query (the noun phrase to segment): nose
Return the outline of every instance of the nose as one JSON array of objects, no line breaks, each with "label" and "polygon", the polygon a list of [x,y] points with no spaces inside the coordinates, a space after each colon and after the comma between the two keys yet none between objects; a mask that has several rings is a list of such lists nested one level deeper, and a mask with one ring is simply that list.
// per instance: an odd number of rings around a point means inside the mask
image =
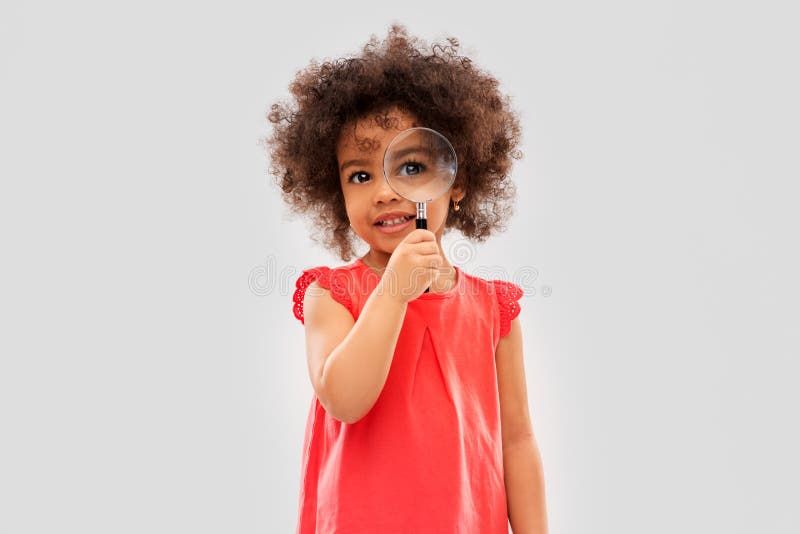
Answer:
[{"label": "nose", "polygon": [[375,181],[377,181],[374,193],[374,203],[380,203],[378,202],[388,203],[392,201],[400,201],[400,196],[393,190],[392,190],[382,172]]}]

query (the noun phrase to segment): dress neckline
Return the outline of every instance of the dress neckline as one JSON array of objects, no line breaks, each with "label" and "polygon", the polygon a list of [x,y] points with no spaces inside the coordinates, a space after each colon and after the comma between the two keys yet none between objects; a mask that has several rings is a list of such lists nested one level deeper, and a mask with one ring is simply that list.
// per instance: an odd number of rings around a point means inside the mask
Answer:
[{"label": "dress neckline", "polygon": [[[463,273],[459,267],[455,265],[453,266],[456,272],[456,280],[452,287],[445,292],[433,292],[423,293],[410,302],[444,299],[453,297],[460,291],[463,284]],[[376,285],[381,276],[365,263],[361,258],[357,258],[355,263],[368,272],[375,280]]]}]

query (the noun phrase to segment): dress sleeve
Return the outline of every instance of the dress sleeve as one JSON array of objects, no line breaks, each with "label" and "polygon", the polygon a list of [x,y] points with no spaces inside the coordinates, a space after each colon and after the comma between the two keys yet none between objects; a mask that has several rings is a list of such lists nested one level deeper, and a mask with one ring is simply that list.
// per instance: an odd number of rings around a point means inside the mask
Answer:
[{"label": "dress sleeve", "polygon": [[332,297],[341,304],[353,315],[353,308],[352,299],[348,289],[349,285],[344,278],[346,273],[339,272],[324,266],[322,266],[304,270],[295,283],[296,288],[293,295],[293,312],[295,317],[304,325],[304,316],[303,303],[306,291],[309,285],[316,280],[320,286],[330,291]]},{"label": "dress sleeve", "polygon": [[500,323],[500,338],[505,336],[511,331],[511,321],[519,315],[521,309],[518,301],[524,294],[520,286],[504,280],[492,280],[495,288],[495,293],[499,303]]}]

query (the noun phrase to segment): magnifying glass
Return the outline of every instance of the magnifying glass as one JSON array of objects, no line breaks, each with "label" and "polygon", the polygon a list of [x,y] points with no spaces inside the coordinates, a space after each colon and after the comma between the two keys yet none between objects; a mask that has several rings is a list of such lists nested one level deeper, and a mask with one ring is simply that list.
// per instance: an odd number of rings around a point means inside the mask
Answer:
[{"label": "magnifying glass", "polygon": [[[384,175],[391,189],[399,195],[415,203],[417,207],[416,220],[416,228],[427,229],[426,202],[434,200],[448,191],[455,179],[457,170],[457,159],[455,151],[449,140],[437,131],[423,127],[415,127],[403,131],[394,138],[386,149],[384,156],[383,169]],[[424,292],[430,292],[428,287]]]}]

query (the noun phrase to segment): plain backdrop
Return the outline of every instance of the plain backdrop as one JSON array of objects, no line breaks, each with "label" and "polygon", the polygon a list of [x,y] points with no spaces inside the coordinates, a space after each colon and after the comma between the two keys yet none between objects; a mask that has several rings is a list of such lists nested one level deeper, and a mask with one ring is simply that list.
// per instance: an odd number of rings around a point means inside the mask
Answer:
[{"label": "plain backdrop", "polygon": [[800,128],[797,7],[788,1],[556,2],[338,2],[315,5],[299,2],[4,2],[0,10],[0,311],[0,533],[292,533],[296,520],[302,438],[312,391],[306,369],[303,329],[290,310],[294,282],[303,268],[344,263],[309,239],[311,227],[284,208],[258,141],[270,132],[265,115],[273,102],[289,97],[288,83],[311,60],[347,56],[397,21],[428,42],[453,35],[476,64],[494,74],[522,116],[524,158],[512,169],[519,196],[507,231],[478,246],[450,234],[445,241],[452,262],[477,275],[489,267],[526,288],[521,315],[531,416],[544,461],[551,533],[794,533],[800,531],[798,392],[800,257],[797,250]]}]

